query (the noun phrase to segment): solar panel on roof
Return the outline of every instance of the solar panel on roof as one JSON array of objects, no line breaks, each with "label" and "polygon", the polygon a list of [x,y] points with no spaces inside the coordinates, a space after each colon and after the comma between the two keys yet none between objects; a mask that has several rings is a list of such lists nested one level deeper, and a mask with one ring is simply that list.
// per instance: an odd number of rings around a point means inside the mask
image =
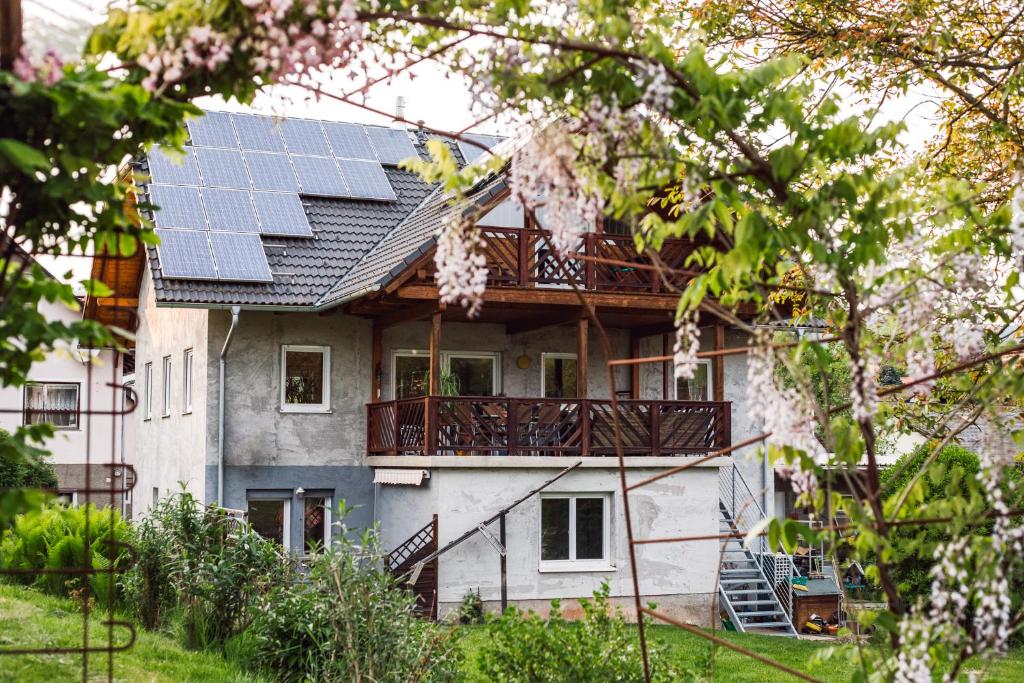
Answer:
[{"label": "solar panel on roof", "polygon": [[286,119],[281,122],[281,128],[288,150],[290,154],[328,156],[331,152],[319,122],[315,121],[299,119]]},{"label": "solar panel on roof", "polygon": [[193,145],[198,146],[230,148],[238,148],[238,143],[228,114],[220,112],[206,112],[204,116],[188,120],[187,124]]},{"label": "solar panel on roof", "polygon": [[348,188],[336,165],[335,160],[329,157],[301,156],[291,156],[291,160],[303,194],[326,196],[348,196]]},{"label": "solar panel on roof", "polygon": [[363,126],[355,124],[328,122],[323,122],[323,126],[335,157],[354,159],[377,160],[376,155],[370,143]]},{"label": "solar panel on roof", "polygon": [[210,239],[217,266],[219,279],[256,282],[271,282],[273,279],[263,246],[258,234],[223,232],[211,232]]},{"label": "solar panel on roof", "polygon": [[154,221],[157,228],[177,228],[207,230],[207,224],[198,187],[151,184],[148,188],[150,203],[159,207],[154,210]]},{"label": "solar panel on roof", "polygon": [[235,190],[216,188],[206,188],[203,192],[203,201],[209,221],[210,230],[219,231],[251,232],[259,233],[259,226],[250,197],[249,190]]},{"label": "solar panel on roof", "polygon": [[192,148],[186,147],[182,156],[172,151],[165,152],[162,147],[154,146],[147,155],[150,174],[153,182],[180,185],[200,185],[199,173]]},{"label": "solar panel on roof", "polygon": [[396,196],[380,163],[375,161],[367,161],[344,159],[338,159],[337,162],[349,188],[352,197],[387,200],[395,200]]},{"label": "solar panel on roof", "polygon": [[417,156],[416,150],[409,139],[408,134],[403,130],[389,128],[371,127],[366,127],[365,130],[376,152],[378,160],[384,164],[395,165],[404,159]]},{"label": "solar panel on roof", "polygon": [[162,275],[167,278],[202,279],[216,279],[217,275],[206,231],[182,230],[157,230],[156,233],[161,240],[157,248]]},{"label": "solar panel on roof", "polygon": [[244,157],[254,189],[291,192],[299,192],[299,186],[289,160],[288,155],[259,152],[245,152]]},{"label": "solar panel on roof", "polygon": [[296,194],[273,193],[267,192],[254,192],[252,197],[261,226],[264,235],[271,235],[305,237],[312,237],[312,232],[300,199]]},{"label": "solar panel on roof", "polygon": [[480,134],[473,134],[471,133],[462,135],[463,139],[458,140],[458,146],[467,164],[472,164],[488,150],[492,148],[502,140],[502,138],[495,136]]},{"label": "solar panel on roof", "polygon": [[231,118],[240,147],[245,150],[272,152],[285,152],[285,147],[279,126],[271,117],[242,114],[232,114]]},{"label": "solar panel on roof", "polygon": [[204,148],[196,148],[196,154],[204,185],[208,186],[247,189],[251,186],[245,165],[240,151],[235,150]]}]

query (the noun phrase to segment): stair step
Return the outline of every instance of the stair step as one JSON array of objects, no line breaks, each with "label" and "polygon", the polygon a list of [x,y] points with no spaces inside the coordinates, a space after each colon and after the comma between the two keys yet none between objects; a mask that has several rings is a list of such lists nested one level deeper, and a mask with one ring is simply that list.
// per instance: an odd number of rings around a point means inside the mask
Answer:
[{"label": "stair step", "polygon": [[784,621],[780,621],[776,622],[767,622],[752,624],[745,624],[745,626],[757,628],[773,628],[782,627],[787,629],[792,628],[791,623]]},{"label": "stair step", "polygon": [[736,614],[739,618],[769,616],[778,616],[784,613],[780,610],[761,610],[757,611],[737,611]]},{"label": "stair step", "polygon": [[720,573],[723,575],[727,575],[738,578],[738,575],[751,575],[758,578],[761,575],[759,569],[755,567],[750,568],[740,568],[722,569]]},{"label": "stair step", "polygon": [[775,604],[776,600],[769,598],[765,599],[755,600],[730,600],[730,604],[733,606],[748,605],[752,605]]},{"label": "stair step", "polygon": [[767,585],[767,581],[759,577],[752,577],[748,578],[719,579],[721,584],[754,584],[758,585],[763,584]]}]

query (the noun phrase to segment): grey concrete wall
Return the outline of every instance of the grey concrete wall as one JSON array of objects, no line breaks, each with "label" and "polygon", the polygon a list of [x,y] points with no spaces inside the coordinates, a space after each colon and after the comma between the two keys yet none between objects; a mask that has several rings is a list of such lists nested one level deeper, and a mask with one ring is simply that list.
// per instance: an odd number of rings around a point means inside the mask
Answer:
[{"label": "grey concrete wall", "polygon": [[[535,496],[510,513],[507,519],[508,599],[536,607],[554,598],[586,598],[606,580],[613,596],[628,596],[632,591],[625,523],[616,468],[576,470],[552,485],[546,492],[606,493],[612,496],[611,567],[603,571],[543,571],[539,563],[540,500]],[[386,548],[395,546],[438,513],[441,546],[460,535],[557,473],[558,469],[514,469],[494,471],[459,467],[433,469],[429,480],[421,487],[380,486],[376,502]],[[713,610],[717,545],[713,540],[680,544],[652,544],[637,547],[641,593],[690,621],[705,624]],[[717,533],[718,467],[698,467],[631,493],[634,534],[639,538]],[[477,535],[444,555],[439,562],[439,601],[442,612],[455,607],[468,590],[479,590],[484,601],[494,605],[500,598],[499,556],[485,539]],[[659,470],[641,468],[629,470],[630,481],[646,477]]]},{"label": "grey concrete wall", "polygon": [[[208,311],[199,309],[157,308],[150,275],[146,268],[140,291],[140,326],[137,332],[135,389],[141,402],[131,417],[135,443],[127,459],[137,468],[138,480],[132,495],[134,516],[142,513],[152,505],[154,487],[162,498],[180,490],[180,483],[201,500],[205,497],[206,426],[207,410],[206,398]],[[188,348],[193,348],[193,385],[191,414],[184,411],[183,353]],[[162,358],[171,355],[172,365],[170,415],[164,418],[161,413]],[[153,401],[152,417],[146,420],[144,403],[147,388],[145,374],[146,363],[152,363]]]}]

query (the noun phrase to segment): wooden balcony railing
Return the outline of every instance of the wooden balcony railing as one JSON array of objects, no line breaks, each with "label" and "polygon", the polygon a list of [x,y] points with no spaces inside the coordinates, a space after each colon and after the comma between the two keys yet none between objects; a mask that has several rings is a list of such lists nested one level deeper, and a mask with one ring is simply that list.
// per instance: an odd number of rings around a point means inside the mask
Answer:
[{"label": "wooden balcony railing", "polygon": [[[616,452],[611,401],[594,399],[549,399],[486,397],[429,397],[368,404],[368,453],[373,455],[614,456]],[[730,402],[710,402],[620,400],[618,404],[623,451],[628,456],[662,456],[697,455],[728,446],[731,441]]]},{"label": "wooden balcony railing", "polygon": [[[498,228],[480,226],[480,233],[490,268],[489,285],[511,287],[567,287],[574,284],[583,289],[600,291],[660,293],[664,291],[663,282],[655,271],[636,267],[630,264],[651,264],[649,258],[636,250],[633,237],[600,233],[585,233],[574,253],[588,258],[575,258],[570,254],[566,259],[568,275],[563,272],[540,231],[517,228]],[[662,262],[670,268],[683,269],[688,256],[694,249],[695,243],[687,240],[666,240],[659,252]],[[684,286],[685,280],[679,276],[675,285]]]}]

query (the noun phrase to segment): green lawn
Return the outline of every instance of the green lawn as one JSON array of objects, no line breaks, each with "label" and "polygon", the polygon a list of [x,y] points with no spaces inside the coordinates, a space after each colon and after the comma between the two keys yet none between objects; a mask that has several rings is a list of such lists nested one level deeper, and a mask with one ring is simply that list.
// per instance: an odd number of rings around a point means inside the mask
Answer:
[{"label": "green lawn", "polygon": [[[185,650],[169,637],[140,630],[134,647],[114,655],[114,680],[136,683],[177,682],[255,682],[264,680],[244,672],[218,655]],[[44,595],[30,589],[0,584],[0,648],[57,647],[75,647],[82,643],[82,614],[73,602]],[[52,683],[59,681],[82,680],[82,655],[63,654],[59,655],[0,655],[0,683]],[[90,678],[106,681],[107,659],[104,653],[89,655]],[[103,615],[95,615],[90,624],[90,640],[94,647],[106,646],[106,628],[100,625]],[[117,629],[115,637],[116,642],[124,642],[128,634],[124,629]]]}]

